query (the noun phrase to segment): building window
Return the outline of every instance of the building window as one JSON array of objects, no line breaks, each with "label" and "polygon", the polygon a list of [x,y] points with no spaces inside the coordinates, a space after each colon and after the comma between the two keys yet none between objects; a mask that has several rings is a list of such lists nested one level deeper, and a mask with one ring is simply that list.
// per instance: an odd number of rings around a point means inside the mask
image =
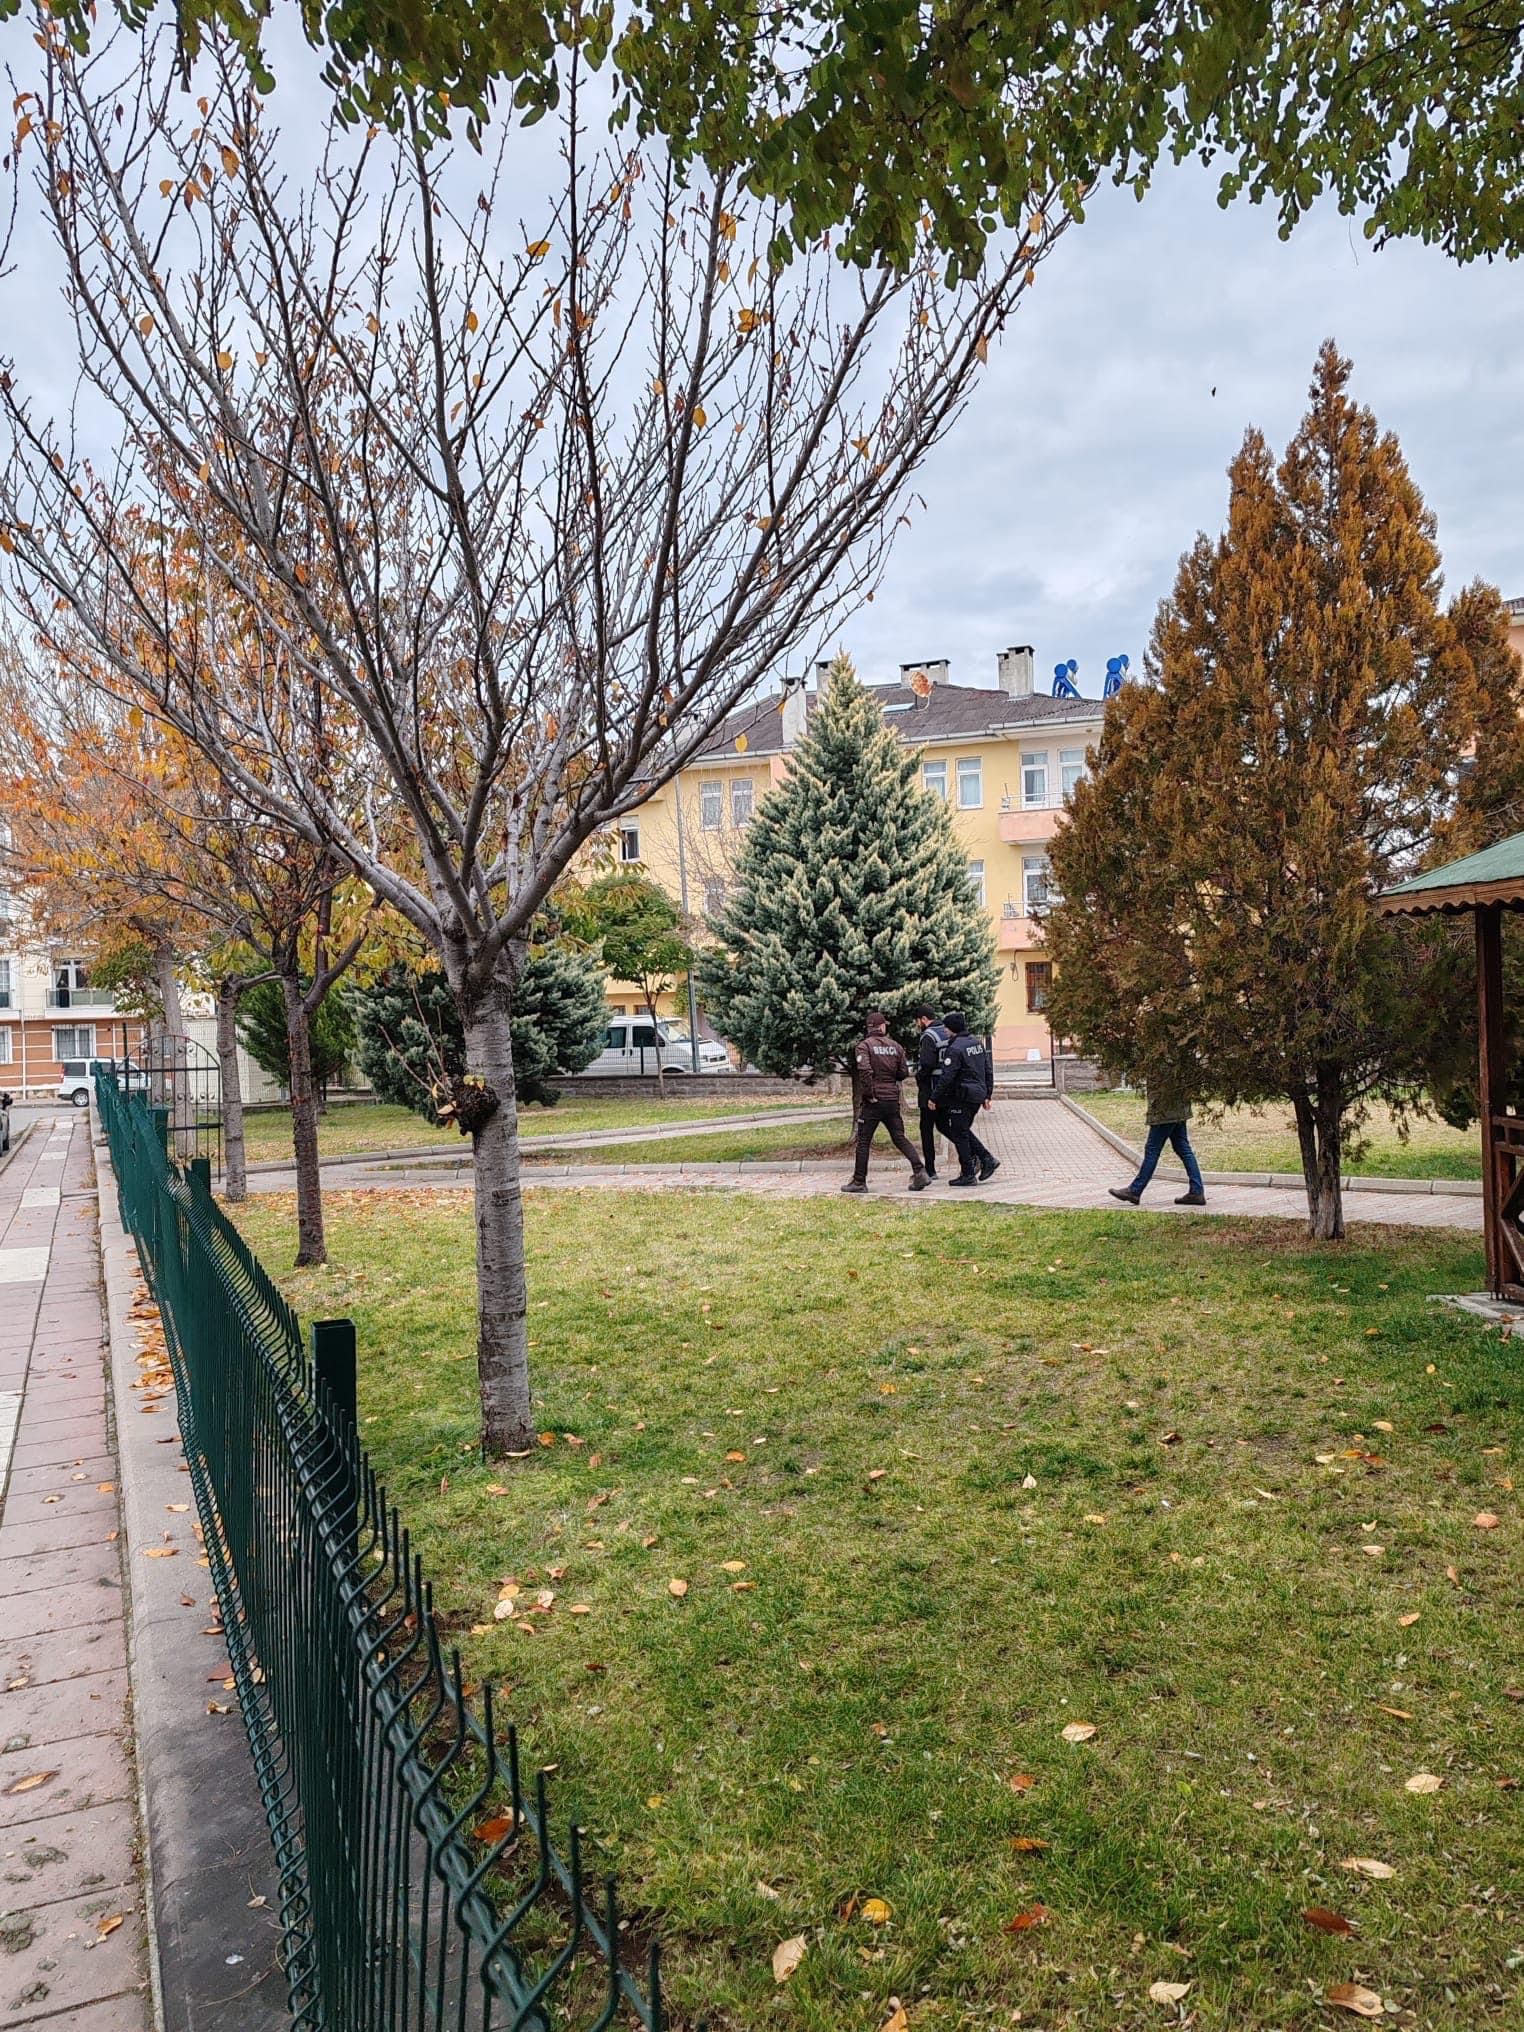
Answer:
[{"label": "building window", "polygon": [[1062,792],[1065,799],[1069,797],[1077,785],[1085,776],[1085,749],[1063,750],[1060,755]]},{"label": "building window", "polygon": [[79,1026],[55,1028],[53,1034],[55,1060],[60,1061],[78,1059],[87,1060],[95,1056],[95,1036],[93,1024]]},{"label": "building window", "polygon": [[620,826],[619,833],[621,862],[627,864],[641,862],[641,849],[640,832],[638,823],[627,823]]},{"label": "building window", "polygon": [[723,879],[718,877],[706,877],[704,884],[704,915],[711,919],[718,917],[723,911],[726,900],[726,885]]},{"label": "building window", "polygon": [[751,779],[732,779],[730,787],[731,824],[738,829],[745,827],[750,821],[753,809],[754,785]]},{"label": "building window", "polygon": [[14,1006],[12,999],[12,962],[7,958],[0,958],[0,1009],[8,1009]]},{"label": "building window", "polygon": [[959,809],[979,808],[982,804],[982,763],[978,757],[957,759],[957,793]]},{"label": "building window", "polygon": [[1046,1010],[1051,982],[1052,967],[1051,962],[1028,961],[1025,967],[1026,1005],[1028,1013],[1041,1013]]},{"label": "building window", "polygon": [[724,786],[719,780],[702,782],[700,789],[700,819],[701,831],[715,831],[722,829],[723,819]]},{"label": "building window", "polygon": [[1023,857],[1023,901],[1026,914],[1030,916],[1045,907],[1049,899],[1048,880],[1048,863],[1045,857]]},{"label": "building window", "polygon": [[1022,801],[1025,808],[1044,808],[1048,802],[1048,755],[1044,753],[1022,755]]},{"label": "building window", "polygon": [[71,1007],[76,996],[88,987],[88,975],[84,963],[77,959],[63,959],[55,963],[54,978],[53,1005],[61,1010]]},{"label": "building window", "polygon": [[0,1064],[10,1064],[12,1060],[12,1031],[8,1028],[0,1029]]},{"label": "building window", "polygon": [[987,900],[986,893],[985,864],[983,860],[971,858],[968,863],[969,876],[979,905],[984,908]]},{"label": "building window", "polygon": [[945,802],[948,797],[948,781],[947,764],[945,759],[922,762],[922,778],[923,788],[928,792],[939,797]]}]

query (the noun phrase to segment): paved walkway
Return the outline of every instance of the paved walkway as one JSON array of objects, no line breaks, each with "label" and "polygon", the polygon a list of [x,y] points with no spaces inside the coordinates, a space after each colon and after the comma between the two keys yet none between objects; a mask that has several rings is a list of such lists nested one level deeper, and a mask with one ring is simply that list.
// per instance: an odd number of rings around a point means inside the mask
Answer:
[{"label": "paved walkway", "polygon": [[[1122,1211],[1107,1190],[1130,1179],[1133,1168],[1082,1119],[1057,1100],[1028,1099],[999,1103],[980,1119],[979,1133],[1001,1160],[1001,1172],[985,1187],[957,1193],[940,1184],[920,1195],[906,1194],[906,1168],[880,1134],[869,1173],[870,1193],[900,1197],[917,1207],[969,1200],[1056,1208]],[[524,1178],[530,1186],[594,1186],[646,1191],[709,1187],[790,1198],[835,1193],[850,1167],[845,1156],[840,1163],[636,1164],[621,1166],[527,1165]],[[1374,1191],[1345,1186],[1347,1221],[1452,1228],[1481,1233],[1481,1203],[1478,1198]],[[446,1172],[345,1165],[324,1170],[330,1189],[470,1190],[470,1168]],[[1306,1201],[1294,1190],[1246,1184],[1208,1187],[1206,1215],[1230,1214],[1301,1221]],[[1161,1177],[1155,1179],[1143,1203],[1149,1211],[1200,1219],[1204,1210],[1177,1208],[1172,1202],[1184,1185]],[[290,1170],[249,1179],[251,1191],[293,1191],[294,1175]]]},{"label": "paved walkway", "polygon": [[84,1112],[39,1124],[0,1175],[0,2028],[37,2027],[39,2032],[147,2032],[151,2023],[137,1848],[136,1782],[130,1750],[115,1460],[107,1411],[93,1171]]}]

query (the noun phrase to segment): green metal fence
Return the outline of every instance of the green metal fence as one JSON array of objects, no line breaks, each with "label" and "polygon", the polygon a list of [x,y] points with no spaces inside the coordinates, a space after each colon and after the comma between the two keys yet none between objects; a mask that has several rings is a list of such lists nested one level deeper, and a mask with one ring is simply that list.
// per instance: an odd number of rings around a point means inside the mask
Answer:
[{"label": "green metal fence", "polygon": [[611,2027],[665,2028],[657,1948],[651,1946],[640,1982],[627,1969],[613,1881],[590,1882],[579,1829],[570,1827],[563,1847],[552,1839],[543,1772],[526,1778],[514,1729],[495,1714],[489,1685],[477,1696],[463,1684],[459,1654],[441,1643],[428,1581],[355,1433],[353,1327],[324,1322],[305,1345],[296,1316],[213,1199],[204,1162],[180,1172],[165,1152],[163,1113],[99,1072],[96,1099],[116,1174],[123,1216],[160,1309],[175,1376],[180,1430],[278,1867],[292,2022],[327,2032],[602,2032]]}]

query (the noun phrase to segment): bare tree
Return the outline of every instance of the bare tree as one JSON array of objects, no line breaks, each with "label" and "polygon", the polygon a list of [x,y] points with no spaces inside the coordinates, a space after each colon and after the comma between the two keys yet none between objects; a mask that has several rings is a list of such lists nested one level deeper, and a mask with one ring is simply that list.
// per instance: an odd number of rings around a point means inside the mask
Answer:
[{"label": "bare tree", "polygon": [[[317,167],[298,176],[232,53],[212,51],[194,111],[177,97],[164,49],[79,59],[42,15],[43,68],[28,143],[62,257],[85,384],[119,426],[110,465],[90,465],[62,426],[32,410],[9,374],[0,378],[11,456],[0,486],[0,526],[36,629],[64,655],[109,670],[108,682],[182,731],[251,804],[338,856],[438,951],[466,1032],[476,1185],[480,1379],[486,1447],[512,1453],[531,1440],[523,1224],[509,1017],[534,915],[584,843],[685,765],[744,696],[830,635],[875,585],[915,467],[958,416],[988,349],[1064,222],[1041,194],[975,284],[946,285],[931,246],[905,270],[850,267],[821,246],[785,265],[772,258],[789,222],[721,178],[681,177],[654,144],[611,153],[588,143],[577,57],[566,55],[559,145],[535,219],[513,227],[502,195],[531,140],[510,128],[484,177],[421,139],[330,128]],[[145,596],[166,527],[181,530],[198,591],[195,626],[166,622],[184,604]],[[230,674],[220,638],[237,633],[243,649]]]}]

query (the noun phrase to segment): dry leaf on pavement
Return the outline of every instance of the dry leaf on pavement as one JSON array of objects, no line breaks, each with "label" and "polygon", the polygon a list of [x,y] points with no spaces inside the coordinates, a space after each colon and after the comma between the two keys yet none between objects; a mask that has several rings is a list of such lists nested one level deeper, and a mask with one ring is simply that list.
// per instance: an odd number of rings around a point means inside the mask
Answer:
[{"label": "dry leaf on pavement", "polygon": [[1325,1993],[1325,2001],[1332,2006],[1362,2017],[1373,2019],[1384,2015],[1384,2004],[1379,1994],[1361,1985],[1350,1982],[1341,1982],[1329,1986]]},{"label": "dry leaf on pavement", "polygon": [[804,1936],[796,1936],[782,1942],[775,1948],[772,1958],[772,1970],[775,1981],[780,1984],[786,1982],[798,1968],[806,1952],[807,1942]]},{"label": "dry leaf on pavement", "polygon": [[14,1796],[31,1791],[45,1784],[58,1775],[57,1770],[45,1770],[21,1778],[5,1788],[4,1796]]}]

